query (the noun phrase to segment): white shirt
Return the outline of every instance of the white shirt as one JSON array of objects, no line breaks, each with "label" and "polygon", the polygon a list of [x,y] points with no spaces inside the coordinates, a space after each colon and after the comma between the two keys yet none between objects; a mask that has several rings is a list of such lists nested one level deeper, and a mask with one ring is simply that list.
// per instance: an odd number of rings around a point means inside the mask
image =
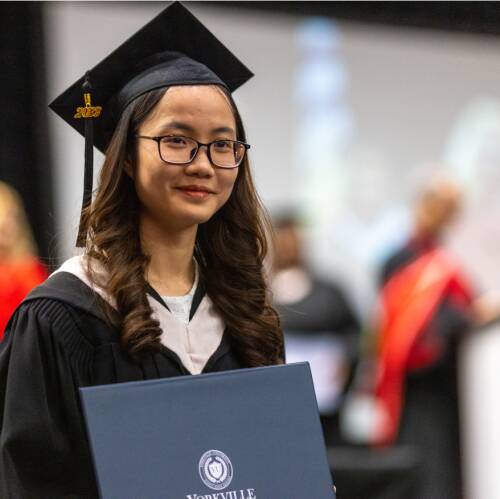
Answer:
[{"label": "white shirt", "polygon": [[195,259],[195,278],[191,289],[186,295],[180,296],[161,296],[171,312],[175,317],[185,324],[189,324],[189,317],[194,295],[199,282],[198,267]]}]

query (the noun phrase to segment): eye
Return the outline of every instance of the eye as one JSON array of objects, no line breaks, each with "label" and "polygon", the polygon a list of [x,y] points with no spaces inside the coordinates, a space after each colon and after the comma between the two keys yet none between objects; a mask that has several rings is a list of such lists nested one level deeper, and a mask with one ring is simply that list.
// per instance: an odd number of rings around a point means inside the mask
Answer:
[{"label": "eye", "polygon": [[218,151],[232,150],[233,146],[233,142],[229,140],[221,140],[213,143],[213,147]]},{"label": "eye", "polygon": [[179,136],[169,136],[167,137],[163,137],[161,140],[162,144],[172,148],[182,148],[187,146],[188,145],[188,141],[185,137]]}]

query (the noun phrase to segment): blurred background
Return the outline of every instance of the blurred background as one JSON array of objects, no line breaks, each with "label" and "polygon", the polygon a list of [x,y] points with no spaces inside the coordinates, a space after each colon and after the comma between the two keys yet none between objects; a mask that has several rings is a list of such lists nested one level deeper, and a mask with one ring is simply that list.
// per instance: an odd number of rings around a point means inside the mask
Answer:
[{"label": "blurred background", "polygon": [[[293,315],[287,320],[289,361],[309,356],[325,409],[322,420],[326,434],[332,429],[330,458],[340,497],[409,497],[421,458],[406,445],[384,447],[373,461],[369,435],[377,415],[363,380],[374,353],[381,296],[380,272],[388,258],[415,235],[415,209],[438,175],[460,192],[460,208],[438,239],[466,276],[477,298],[500,291],[500,90],[500,8],[496,3],[258,2],[186,2],[193,13],[257,75],[234,94],[252,145],[250,158],[261,197],[275,219],[277,228],[296,228],[300,256],[290,264],[321,278],[325,308],[335,303],[339,314],[315,327],[301,324],[295,328]],[[15,188],[22,199],[42,263],[50,270],[74,253],[83,184],[83,139],[48,110],[46,105],[164,7],[163,2],[7,2],[0,4],[0,108],[2,112],[0,143],[0,179]],[[464,481],[463,494],[446,496],[418,494],[414,497],[500,499],[500,477],[496,471],[500,454],[500,327],[488,319],[471,325],[458,343],[456,357]],[[303,296],[281,296],[280,282],[275,280],[276,299],[284,316],[305,296],[316,281],[295,275],[298,290],[305,285]],[[370,495],[345,491],[362,475],[371,489]],[[318,318],[316,305],[304,312]],[[96,164],[103,160],[96,150]]]}]

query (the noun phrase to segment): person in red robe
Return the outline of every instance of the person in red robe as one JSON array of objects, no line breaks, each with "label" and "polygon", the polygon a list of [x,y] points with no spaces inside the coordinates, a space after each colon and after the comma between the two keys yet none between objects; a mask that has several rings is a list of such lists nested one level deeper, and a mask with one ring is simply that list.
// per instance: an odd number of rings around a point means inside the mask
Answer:
[{"label": "person in red robe", "polygon": [[449,179],[436,179],[424,190],[416,205],[414,231],[411,239],[384,264],[381,275],[380,308],[377,324],[378,340],[376,359],[375,397],[381,414],[374,436],[374,442],[378,445],[407,444],[419,449],[422,459],[420,499],[458,499],[462,498],[457,379],[456,347],[461,336],[496,317],[498,313],[497,305],[485,306],[485,297],[480,297],[454,257],[442,244],[443,234],[459,213],[462,199],[459,189]]},{"label": "person in red robe", "polygon": [[36,256],[34,243],[21,200],[18,194],[7,184],[0,182],[0,342],[6,326],[13,312],[32,289],[46,279],[47,271],[45,267]]}]

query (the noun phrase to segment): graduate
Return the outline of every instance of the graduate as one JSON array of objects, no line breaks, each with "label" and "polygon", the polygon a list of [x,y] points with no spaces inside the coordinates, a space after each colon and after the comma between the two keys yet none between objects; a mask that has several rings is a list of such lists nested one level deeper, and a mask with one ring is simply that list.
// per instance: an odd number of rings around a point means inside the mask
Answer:
[{"label": "graduate", "polygon": [[274,219],[275,235],[271,278],[270,283],[273,294],[274,305],[279,314],[284,333],[288,361],[309,361],[311,365],[325,441],[328,446],[345,444],[340,430],[339,414],[344,398],[352,382],[359,352],[360,323],[342,287],[313,273],[307,266],[303,252],[300,221],[297,215],[291,212],[282,214]]},{"label": "graduate", "polygon": [[376,357],[376,372],[375,395],[385,415],[374,436],[377,444],[403,444],[415,446],[421,453],[422,463],[418,497],[422,499],[455,499],[462,497],[460,444],[459,431],[460,427],[457,382],[457,348],[460,338],[477,327],[485,325],[498,318],[498,302],[489,300],[487,295],[479,295],[456,259],[445,247],[444,236],[458,215],[462,205],[462,195],[457,185],[445,176],[436,176],[421,192],[415,207],[413,234],[409,241],[386,261],[381,272],[381,281],[378,349]]},{"label": "graduate", "polygon": [[[22,303],[8,324],[0,350],[0,498],[5,499],[98,498],[98,493],[78,395],[79,387],[203,373],[283,363],[284,349],[278,317],[270,303],[263,273],[263,260],[266,253],[266,216],[255,192],[248,160],[248,148],[241,119],[230,93],[253,76],[247,68],[180,4],[175,2],[51,103],[51,108],[86,138],[85,188],[78,244],[84,248],[83,255],[69,259]],[[92,201],[92,144],[106,154],[98,187]]]}]

